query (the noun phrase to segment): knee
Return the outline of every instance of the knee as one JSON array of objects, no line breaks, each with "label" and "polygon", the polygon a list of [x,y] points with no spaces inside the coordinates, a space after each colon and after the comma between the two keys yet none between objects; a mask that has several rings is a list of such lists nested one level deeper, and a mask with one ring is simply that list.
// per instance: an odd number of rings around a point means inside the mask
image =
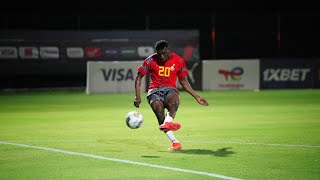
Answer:
[{"label": "knee", "polygon": [[179,105],[179,101],[174,101],[169,103],[168,102],[169,109],[176,110],[178,109]]}]

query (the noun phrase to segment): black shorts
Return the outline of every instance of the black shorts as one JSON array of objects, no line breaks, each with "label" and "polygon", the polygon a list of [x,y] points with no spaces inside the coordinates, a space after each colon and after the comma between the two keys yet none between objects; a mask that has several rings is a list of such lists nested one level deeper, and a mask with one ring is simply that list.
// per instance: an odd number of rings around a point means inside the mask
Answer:
[{"label": "black shorts", "polygon": [[162,87],[152,89],[148,91],[147,98],[149,104],[150,104],[155,101],[160,101],[164,102],[164,100],[172,94],[176,92],[177,93],[179,94],[178,90],[174,88],[166,86],[162,86]]}]

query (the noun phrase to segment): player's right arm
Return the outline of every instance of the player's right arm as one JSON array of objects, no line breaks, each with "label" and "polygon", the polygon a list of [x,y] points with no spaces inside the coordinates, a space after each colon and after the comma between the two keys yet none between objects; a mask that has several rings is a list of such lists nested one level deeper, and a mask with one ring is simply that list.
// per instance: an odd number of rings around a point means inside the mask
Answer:
[{"label": "player's right arm", "polygon": [[142,65],[137,68],[138,73],[136,74],[135,83],[135,91],[134,106],[138,108],[141,102],[140,89],[143,76],[144,76],[148,73],[149,69],[149,64],[147,64],[153,60],[152,55],[148,57],[143,61]]},{"label": "player's right arm", "polygon": [[134,106],[138,108],[139,108],[139,106],[141,102],[141,97],[140,92],[141,82],[144,75],[139,72],[138,72],[135,79],[135,91]]}]

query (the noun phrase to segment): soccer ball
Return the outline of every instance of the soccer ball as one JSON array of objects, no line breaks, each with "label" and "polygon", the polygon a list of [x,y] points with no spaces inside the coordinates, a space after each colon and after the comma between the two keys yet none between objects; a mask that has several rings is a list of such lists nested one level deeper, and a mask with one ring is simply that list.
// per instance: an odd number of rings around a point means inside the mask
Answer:
[{"label": "soccer ball", "polygon": [[137,129],[138,128],[142,125],[143,121],[143,117],[142,114],[136,111],[130,111],[126,116],[126,124],[129,128],[133,129]]}]

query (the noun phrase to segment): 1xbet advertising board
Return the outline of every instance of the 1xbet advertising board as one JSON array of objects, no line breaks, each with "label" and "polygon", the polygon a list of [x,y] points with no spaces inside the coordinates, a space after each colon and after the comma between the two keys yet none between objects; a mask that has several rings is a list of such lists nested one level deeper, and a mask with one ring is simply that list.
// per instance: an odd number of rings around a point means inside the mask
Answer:
[{"label": "1xbet advertising board", "polygon": [[296,89],[313,88],[313,59],[261,59],[260,66],[260,73],[261,71],[260,81],[261,89]]}]

